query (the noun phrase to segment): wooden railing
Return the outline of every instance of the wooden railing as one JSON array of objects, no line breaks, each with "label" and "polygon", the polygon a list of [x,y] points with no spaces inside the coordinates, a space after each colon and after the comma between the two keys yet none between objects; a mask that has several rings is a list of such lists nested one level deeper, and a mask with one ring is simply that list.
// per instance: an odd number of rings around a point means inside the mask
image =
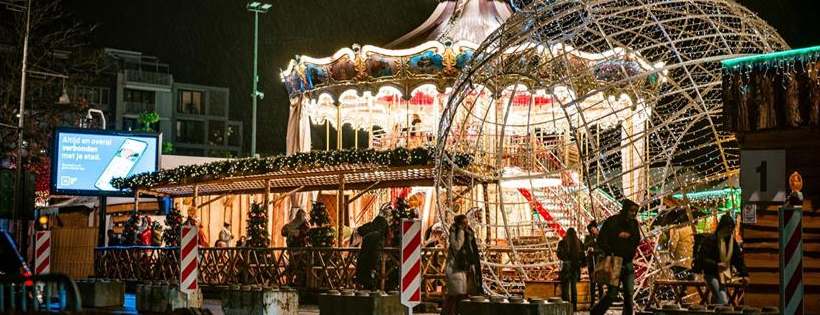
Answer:
[{"label": "wooden railing", "polygon": [[[200,248],[199,282],[207,286],[258,284],[263,285],[290,286],[305,290],[319,291],[333,289],[352,289],[357,287],[355,281],[355,267],[359,252],[359,248]],[[177,248],[161,247],[108,247],[95,249],[95,277],[139,281],[177,281],[179,277],[179,252]],[[491,249],[484,251],[484,259],[491,264],[483,266],[485,281],[487,288],[500,293],[523,293],[523,280],[547,279],[552,276],[553,264],[544,262],[550,260],[551,253],[545,249],[518,249],[515,254],[507,248]],[[423,248],[422,253],[422,269],[423,273],[422,292],[425,300],[439,300],[443,295],[445,284],[445,272],[446,250],[442,248]],[[399,252],[397,248],[384,248],[382,264],[376,271],[380,289],[387,291],[398,289],[399,269]],[[490,279],[498,279],[507,284],[501,289],[498,282]],[[525,266],[516,269],[513,264]]]}]

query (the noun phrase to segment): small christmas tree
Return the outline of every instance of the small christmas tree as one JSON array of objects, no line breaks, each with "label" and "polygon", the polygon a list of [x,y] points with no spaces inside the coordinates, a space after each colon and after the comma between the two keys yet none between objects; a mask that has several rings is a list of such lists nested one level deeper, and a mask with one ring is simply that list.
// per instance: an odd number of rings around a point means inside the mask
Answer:
[{"label": "small christmas tree", "polygon": [[182,217],[180,211],[174,206],[166,216],[165,221],[165,225],[168,227],[163,232],[162,238],[166,246],[170,247],[174,247],[179,246],[180,238],[180,229],[182,222]]},{"label": "small christmas tree", "polygon": [[135,210],[131,215],[128,221],[124,225],[124,229],[122,233],[122,246],[132,246],[137,244],[137,238],[140,219],[138,214]]},{"label": "small christmas tree", "polygon": [[310,216],[310,221],[312,228],[309,229],[307,233],[310,244],[314,247],[330,247],[334,245],[335,241],[334,237],[335,231],[334,227],[329,226],[331,222],[326,207],[321,201],[313,201]]},{"label": "small christmas tree", "polygon": [[392,232],[392,241],[390,246],[400,246],[402,232],[401,231],[401,221],[405,219],[416,219],[417,215],[415,209],[408,204],[404,198],[399,197],[396,201],[396,206],[391,209],[391,213],[390,232]]},{"label": "small christmas tree", "polygon": [[252,247],[268,247],[270,242],[269,235],[267,229],[267,222],[268,220],[266,210],[261,204],[255,203],[250,207],[247,229],[247,233],[248,237],[247,246]]}]

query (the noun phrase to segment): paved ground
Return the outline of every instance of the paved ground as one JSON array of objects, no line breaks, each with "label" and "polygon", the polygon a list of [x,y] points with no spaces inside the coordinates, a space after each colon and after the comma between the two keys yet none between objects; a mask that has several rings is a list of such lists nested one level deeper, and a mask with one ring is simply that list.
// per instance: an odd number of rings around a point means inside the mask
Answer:
[{"label": "paved ground", "polygon": [[[135,295],[129,293],[125,295],[125,302],[124,307],[115,309],[108,309],[107,312],[114,314],[138,314],[135,304]],[[214,315],[224,315],[221,308],[221,301],[214,299],[204,299],[204,308],[208,309]],[[319,315],[319,310],[317,305],[300,305],[299,315]],[[621,313],[620,310],[610,310],[606,315],[617,315]],[[413,313],[419,315],[437,315],[434,313]],[[588,315],[588,312],[576,312],[575,315]],[[511,315],[515,314],[507,314]]]}]

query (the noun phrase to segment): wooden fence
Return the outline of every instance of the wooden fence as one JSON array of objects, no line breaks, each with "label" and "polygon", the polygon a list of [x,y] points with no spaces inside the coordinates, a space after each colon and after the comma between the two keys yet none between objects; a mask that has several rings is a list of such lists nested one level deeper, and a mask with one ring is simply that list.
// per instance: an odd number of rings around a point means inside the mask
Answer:
[{"label": "wooden fence", "polygon": [[[359,252],[358,248],[308,248],[200,248],[200,284],[209,286],[261,284],[260,285],[290,286],[305,290],[319,291],[333,289],[355,289],[355,267]],[[179,252],[177,248],[159,247],[108,247],[95,249],[95,277],[139,281],[177,281],[179,276]],[[488,263],[483,266],[484,279],[489,289],[500,293],[523,294],[525,280],[545,280],[553,275],[553,265],[548,263],[531,264],[526,267],[513,267],[512,252],[508,249],[488,249],[484,253]],[[442,248],[424,248],[422,252],[423,296],[426,300],[439,300],[444,293],[446,249]],[[385,248],[382,254],[382,265],[375,271],[380,288],[385,291],[398,290],[399,268],[399,250],[395,248]],[[524,263],[545,261],[546,249],[518,249],[516,258]]]}]

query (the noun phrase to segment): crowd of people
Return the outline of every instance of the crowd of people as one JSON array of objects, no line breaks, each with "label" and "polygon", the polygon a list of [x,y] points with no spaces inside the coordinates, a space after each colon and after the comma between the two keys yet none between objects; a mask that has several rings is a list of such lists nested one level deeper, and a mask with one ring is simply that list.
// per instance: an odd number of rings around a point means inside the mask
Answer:
[{"label": "crowd of people", "polygon": [[[575,311],[578,303],[577,285],[581,278],[582,268],[586,267],[590,280],[589,290],[590,315],[602,315],[618,300],[623,301],[623,314],[634,314],[635,267],[633,262],[641,242],[640,224],[636,217],[641,206],[629,200],[624,200],[620,212],[604,220],[601,224],[593,220],[586,227],[586,234],[582,242],[577,230],[569,228],[558,244],[556,253],[560,263],[559,275],[562,299],[571,303]],[[672,271],[677,274],[690,274],[701,273],[711,295],[711,304],[729,304],[726,285],[732,278],[732,267],[743,283],[749,281],[741,249],[732,235],[736,224],[731,215],[721,216],[715,232],[698,236],[690,225],[669,229],[666,247],[673,262]],[[468,296],[484,294],[480,257],[476,234],[465,215],[456,215],[448,231],[440,222],[427,229],[422,246],[427,247],[446,246],[446,299],[440,314],[450,315],[455,314],[458,301]],[[385,213],[381,213],[372,220],[352,231],[348,246],[360,247],[355,273],[355,281],[362,289],[375,290],[379,288],[376,270],[381,264],[383,247],[398,246],[395,242]],[[309,227],[304,209],[299,209],[293,213],[291,220],[281,228],[288,247],[305,247],[305,234]],[[215,245],[219,247],[244,246],[245,236],[240,237],[234,245],[230,224],[225,222]],[[144,232],[139,233],[139,241],[148,244],[156,240],[150,219],[146,219]],[[109,229],[109,247],[122,245],[121,239]],[[188,224],[198,225],[195,219],[189,219]],[[613,261],[621,265],[612,268]],[[606,269],[615,270],[608,274]]]}]

